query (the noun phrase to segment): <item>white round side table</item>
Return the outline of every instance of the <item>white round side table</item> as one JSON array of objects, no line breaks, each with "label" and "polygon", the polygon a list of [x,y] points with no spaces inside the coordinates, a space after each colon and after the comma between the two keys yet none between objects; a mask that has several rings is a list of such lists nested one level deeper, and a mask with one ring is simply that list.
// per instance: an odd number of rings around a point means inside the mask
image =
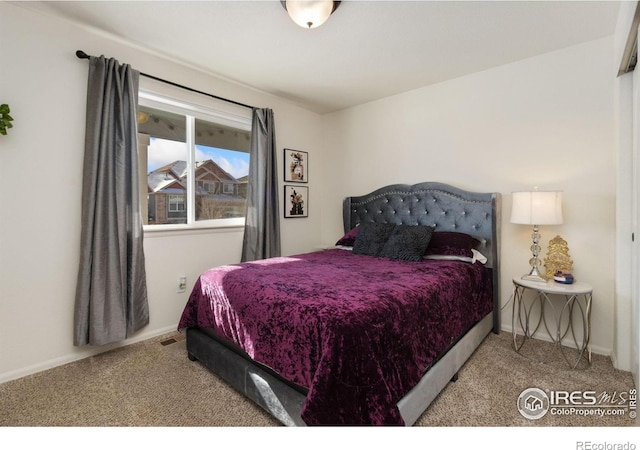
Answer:
[{"label": "white round side table", "polygon": [[[513,348],[519,353],[526,341],[534,336],[543,324],[550,339],[560,350],[564,359],[572,369],[576,369],[582,360],[586,360],[587,366],[591,365],[591,331],[590,324],[591,316],[592,288],[589,284],[579,281],[569,284],[558,283],[552,280],[545,282],[532,281],[514,277],[513,282],[514,288],[513,297],[514,301],[512,317],[512,326]],[[570,359],[562,343],[569,334],[572,338],[578,353],[576,360]],[[582,337],[580,343],[576,333],[576,327],[582,327]],[[539,306],[539,317],[533,318],[533,310],[535,306]],[[553,297],[564,297],[563,303],[552,301]],[[534,295],[525,295],[526,291],[531,291]]]}]

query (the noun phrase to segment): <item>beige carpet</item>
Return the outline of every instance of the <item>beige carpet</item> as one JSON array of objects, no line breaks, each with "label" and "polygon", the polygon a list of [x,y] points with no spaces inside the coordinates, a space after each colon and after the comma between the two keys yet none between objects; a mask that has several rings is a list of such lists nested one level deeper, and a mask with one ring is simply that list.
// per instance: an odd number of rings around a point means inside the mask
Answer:
[{"label": "beige carpet", "polygon": [[[88,426],[155,427],[272,427],[280,424],[199,364],[187,360],[183,336],[175,333],[119,349],[0,385],[0,426],[11,427],[84,427]],[[500,336],[490,334],[460,372],[458,381],[449,385],[417,422],[416,426],[441,427],[460,426],[501,427],[505,426],[618,427],[634,426],[635,422],[626,414],[622,416],[546,415],[537,421],[524,418],[517,409],[517,399],[524,389],[536,387],[546,391],[593,391],[610,394],[626,392],[634,388],[631,373],[614,369],[608,357],[594,355],[592,367],[582,370],[569,370],[561,359],[559,352],[546,342],[529,341],[526,348],[530,355],[544,356],[549,362],[541,364],[514,352],[511,347],[511,335],[503,332]],[[170,339],[177,341],[164,345]]]}]

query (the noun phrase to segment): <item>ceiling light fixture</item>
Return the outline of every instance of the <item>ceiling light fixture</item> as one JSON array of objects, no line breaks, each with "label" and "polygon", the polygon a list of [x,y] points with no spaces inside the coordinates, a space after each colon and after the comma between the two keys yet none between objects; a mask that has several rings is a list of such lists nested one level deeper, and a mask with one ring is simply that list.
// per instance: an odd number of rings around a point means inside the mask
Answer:
[{"label": "ceiling light fixture", "polygon": [[334,1],[294,0],[283,0],[281,3],[283,7],[288,13],[292,20],[301,27],[310,29],[318,27],[323,24],[338,7],[341,1]]}]

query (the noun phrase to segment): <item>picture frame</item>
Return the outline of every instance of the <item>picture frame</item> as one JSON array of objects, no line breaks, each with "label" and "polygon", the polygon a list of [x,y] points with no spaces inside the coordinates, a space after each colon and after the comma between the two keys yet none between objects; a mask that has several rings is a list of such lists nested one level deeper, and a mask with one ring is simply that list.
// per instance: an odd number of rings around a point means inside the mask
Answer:
[{"label": "picture frame", "polygon": [[292,185],[284,185],[284,218],[304,218],[308,217],[309,206],[308,202],[309,194],[309,190],[308,186]]},{"label": "picture frame", "polygon": [[309,168],[308,157],[308,152],[292,149],[284,148],[284,182],[308,183],[308,172]]}]

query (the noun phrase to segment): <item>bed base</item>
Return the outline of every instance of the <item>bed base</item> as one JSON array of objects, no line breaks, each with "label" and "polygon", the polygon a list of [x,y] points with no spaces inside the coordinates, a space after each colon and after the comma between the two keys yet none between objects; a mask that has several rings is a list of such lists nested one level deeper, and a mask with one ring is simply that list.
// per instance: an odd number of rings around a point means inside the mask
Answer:
[{"label": "bed base", "polygon": [[412,426],[426,410],[450,381],[458,380],[459,371],[486,337],[492,331],[493,323],[491,315],[488,315],[469,331],[441,358],[432,366],[413,389],[398,402],[398,407],[406,426]]},{"label": "bed base", "polygon": [[189,360],[197,360],[211,371],[219,376],[234,388],[254,402],[286,426],[304,426],[305,424],[300,415],[306,396],[281,379],[222,344],[201,329],[195,328],[189,328],[186,332],[186,342]]},{"label": "bed base", "polygon": [[[257,365],[218,341],[203,330],[196,328],[189,328],[186,332],[186,341],[189,360],[197,360],[286,426],[307,426],[300,416],[306,396],[302,390],[293,386],[267,369]],[[398,408],[406,426],[412,426],[449,382],[457,380],[458,372],[480,344],[491,331],[493,326],[491,313],[468,332],[429,369],[418,384],[398,402]]]}]

